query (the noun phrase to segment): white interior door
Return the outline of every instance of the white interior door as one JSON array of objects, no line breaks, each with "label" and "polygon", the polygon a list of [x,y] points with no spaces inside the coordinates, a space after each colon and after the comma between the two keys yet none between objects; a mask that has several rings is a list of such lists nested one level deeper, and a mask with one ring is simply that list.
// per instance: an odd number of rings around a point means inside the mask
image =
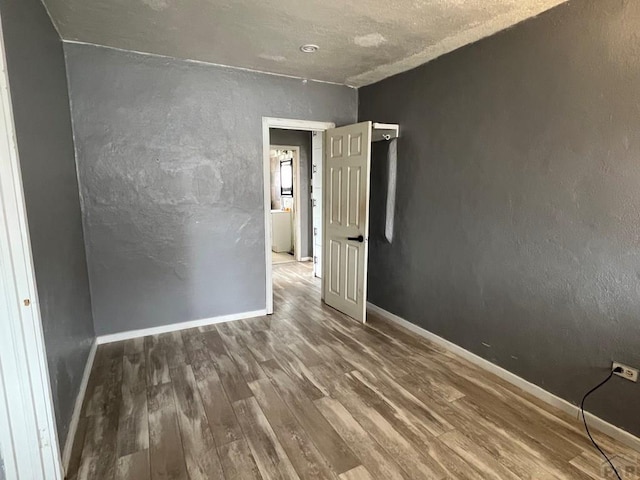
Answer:
[{"label": "white interior door", "polygon": [[324,271],[323,275],[325,302],[334,308],[362,322],[366,321],[367,275],[369,219],[369,206],[371,147],[371,122],[361,123],[327,130],[325,134],[325,180],[324,191],[325,203],[324,208],[325,214]]}]

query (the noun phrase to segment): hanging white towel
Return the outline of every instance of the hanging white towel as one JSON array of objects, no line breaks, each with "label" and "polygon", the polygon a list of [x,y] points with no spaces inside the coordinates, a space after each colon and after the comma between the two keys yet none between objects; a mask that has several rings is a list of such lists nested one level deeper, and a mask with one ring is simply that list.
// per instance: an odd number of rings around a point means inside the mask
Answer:
[{"label": "hanging white towel", "polygon": [[385,228],[385,239],[391,244],[393,239],[394,221],[396,196],[397,172],[397,138],[394,138],[389,141],[387,158],[388,170],[388,179],[386,205]]}]

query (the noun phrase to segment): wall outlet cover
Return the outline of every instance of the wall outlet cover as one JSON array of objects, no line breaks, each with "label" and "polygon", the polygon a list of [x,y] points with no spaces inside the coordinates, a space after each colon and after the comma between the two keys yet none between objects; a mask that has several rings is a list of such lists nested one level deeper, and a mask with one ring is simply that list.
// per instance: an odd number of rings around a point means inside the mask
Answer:
[{"label": "wall outlet cover", "polygon": [[614,374],[631,381],[636,382],[638,381],[638,373],[639,373],[638,369],[633,368],[617,362],[613,362],[612,366],[612,370],[617,367],[621,367],[623,371],[619,373],[614,373]]}]

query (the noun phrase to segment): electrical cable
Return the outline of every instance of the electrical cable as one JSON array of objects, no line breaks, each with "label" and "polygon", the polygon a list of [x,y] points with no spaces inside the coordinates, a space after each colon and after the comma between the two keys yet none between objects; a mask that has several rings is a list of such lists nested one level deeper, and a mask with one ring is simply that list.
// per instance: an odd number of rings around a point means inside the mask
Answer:
[{"label": "electrical cable", "polygon": [[618,373],[622,372],[622,367],[617,367],[611,371],[607,378],[605,379],[596,386],[586,393],[582,399],[580,407],[584,425],[587,434],[592,443],[595,447],[606,460],[609,464],[613,470],[619,480],[622,480],[622,478],[613,464],[609,458],[596,442],[592,436],[589,430],[586,420],[584,409],[584,404],[587,397],[608,382],[613,377],[614,373]]}]

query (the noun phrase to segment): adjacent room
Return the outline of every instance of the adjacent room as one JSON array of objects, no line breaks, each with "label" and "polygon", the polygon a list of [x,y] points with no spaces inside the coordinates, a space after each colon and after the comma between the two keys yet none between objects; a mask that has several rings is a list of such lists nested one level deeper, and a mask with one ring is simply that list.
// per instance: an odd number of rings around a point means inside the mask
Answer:
[{"label": "adjacent room", "polygon": [[300,154],[298,148],[279,145],[272,145],[270,149],[271,179],[271,200],[272,250],[273,264],[296,262],[296,254],[300,253],[295,244],[297,239],[302,231],[297,229],[299,214],[299,204],[294,197],[294,163],[298,172]]},{"label": "adjacent room", "polygon": [[640,479],[640,69],[640,0],[456,0],[338,1],[0,0],[0,480],[477,479]]},{"label": "adjacent room", "polygon": [[[320,134],[316,140],[321,140],[321,132],[278,129],[269,129],[270,143],[269,149],[271,206],[271,248],[273,265],[292,262],[307,262],[314,261],[315,251],[315,236],[320,237],[321,223],[321,198],[318,198],[319,188],[313,196],[314,178],[313,166],[321,163],[322,148],[321,143],[318,149],[312,149],[314,134]],[[322,180],[316,172],[316,183]]]}]

